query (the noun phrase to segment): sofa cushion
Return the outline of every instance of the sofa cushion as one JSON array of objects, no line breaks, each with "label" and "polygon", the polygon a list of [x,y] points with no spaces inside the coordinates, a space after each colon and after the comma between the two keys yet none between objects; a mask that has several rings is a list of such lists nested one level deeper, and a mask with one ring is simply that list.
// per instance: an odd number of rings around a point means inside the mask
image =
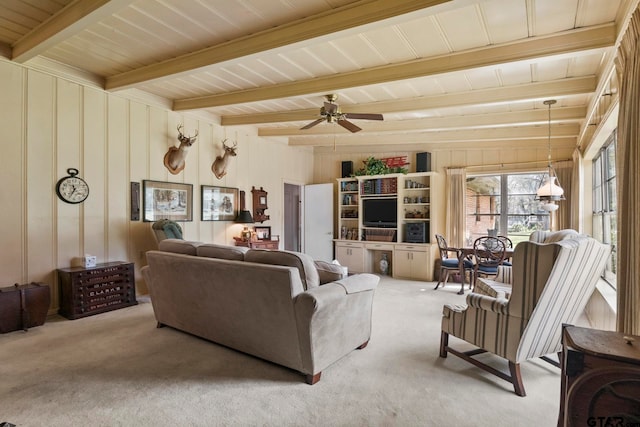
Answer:
[{"label": "sofa cushion", "polygon": [[247,247],[240,247],[225,245],[205,243],[197,247],[197,255],[203,257],[222,259],[243,261],[245,257],[245,253],[249,250]]},{"label": "sofa cushion", "polygon": [[314,263],[319,276],[320,285],[331,282],[339,280],[345,277],[344,271],[344,267],[340,265],[331,263],[324,261],[318,261],[317,259]]},{"label": "sofa cushion", "polygon": [[176,253],[184,254],[189,255],[197,255],[197,250],[198,246],[202,245],[202,242],[188,241],[183,240],[179,239],[166,239],[159,242],[158,247],[160,251]]},{"label": "sofa cushion", "polygon": [[319,286],[320,282],[319,276],[313,260],[311,257],[303,253],[290,251],[255,249],[251,249],[245,253],[245,261],[266,264],[288,266],[297,268],[300,274],[301,280],[305,290],[311,289]]}]

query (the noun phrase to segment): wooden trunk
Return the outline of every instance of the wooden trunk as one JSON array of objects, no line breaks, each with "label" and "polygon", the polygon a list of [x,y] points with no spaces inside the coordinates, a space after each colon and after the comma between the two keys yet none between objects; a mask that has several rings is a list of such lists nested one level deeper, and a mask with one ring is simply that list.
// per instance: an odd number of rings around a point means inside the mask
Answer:
[{"label": "wooden trunk", "polygon": [[26,330],[31,327],[39,326],[45,323],[50,303],[50,290],[48,284],[38,283],[29,283],[31,284],[20,285],[16,284],[10,287],[0,288],[0,333],[6,333],[21,329]]}]

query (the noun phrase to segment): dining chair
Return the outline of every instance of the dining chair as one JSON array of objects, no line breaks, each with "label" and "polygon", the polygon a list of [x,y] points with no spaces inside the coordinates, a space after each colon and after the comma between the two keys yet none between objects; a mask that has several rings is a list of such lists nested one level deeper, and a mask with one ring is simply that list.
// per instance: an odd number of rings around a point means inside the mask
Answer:
[{"label": "dining chair", "polygon": [[473,285],[475,286],[476,279],[480,276],[487,277],[495,277],[498,273],[498,267],[504,262],[506,247],[504,241],[497,237],[489,236],[483,236],[476,239],[473,246],[474,260]]},{"label": "dining chair", "polygon": [[[438,245],[440,256],[440,269],[438,282],[434,290],[438,288],[442,282],[443,287],[445,286],[448,280],[450,272],[459,273],[460,271],[460,250],[457,248],[449,247],[444,237],[439,234],[435,234],[436,240]],[[464,272],[469,271],[473,272],[473,262],[467,259],[463,259]],[[464,294],[464,274],[461,278],[461,289],[457,294]],[[451,253],[456,253],[455,257],[450,256]],[[472,279],[470,276],[470,282]]]},{"label": "dining chair", "polygon": [[[496,237],[498,238],[498,239],[504,242],[506,250],[507,249],[512,249],[513,247],[513,243],[511,239],[509,237],[500,235]],[[505,259],[502,263],[502,265],[511,266],[512,266],[512,262],[508,259]]]}]

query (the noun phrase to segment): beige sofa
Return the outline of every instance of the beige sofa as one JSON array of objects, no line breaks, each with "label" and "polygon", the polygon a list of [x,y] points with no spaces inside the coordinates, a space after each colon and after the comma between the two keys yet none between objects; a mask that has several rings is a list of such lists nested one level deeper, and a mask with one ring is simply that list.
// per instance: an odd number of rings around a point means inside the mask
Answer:
[{"label": "beige sofa", "polygon": [[370,274],[359,274],[340,279],[341,273],[327,271],[328,265],[313,262],[307,255],[293,252],[260,250],[170,239],[160,242],[158,251],[147,251],[148,265],[142,268],[142,273],[148,287],[158,327],[165,325],[290,368],[305,374],[308,384],[316,383],[324,369],[356,348],[364,348],[370,339],[373,296],[379,280],[377,276]]}]

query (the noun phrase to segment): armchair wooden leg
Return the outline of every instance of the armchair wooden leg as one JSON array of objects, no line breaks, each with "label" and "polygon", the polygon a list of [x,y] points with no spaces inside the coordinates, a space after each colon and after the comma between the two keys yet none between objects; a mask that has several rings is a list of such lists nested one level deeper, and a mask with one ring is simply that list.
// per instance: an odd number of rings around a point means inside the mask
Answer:
[{"label": "armchair wooden leg", "polygon": [[522,380],[520,369],[520,364],[512,363],[514,362],[509,361],[509,368],[511,376],[511,381],[514,387],[514,390],[517,395],[522,397],[526,396]]},{"label": "armchair wooden leg", "polygon": [[448,333],[443,331],[441,336],[440,353],[440,357],[446,357],[447,353],[449,352],[478,367],[512,384],[517,395],[522,397],[526,396],[524,388],[519,364],[509,361],[508,362],[510,374],[499,370],[472,357],[479,354],[485,353],[488,351],[481,348],[477,348],[473,350],[462,352],[448,346]]},{"label": "armchair wooden leg", "polygon": [[440,354],[439,352],[439,357],[446,358],[447,356],[447,351],[449,335],[447,332],[441,331]]}]

